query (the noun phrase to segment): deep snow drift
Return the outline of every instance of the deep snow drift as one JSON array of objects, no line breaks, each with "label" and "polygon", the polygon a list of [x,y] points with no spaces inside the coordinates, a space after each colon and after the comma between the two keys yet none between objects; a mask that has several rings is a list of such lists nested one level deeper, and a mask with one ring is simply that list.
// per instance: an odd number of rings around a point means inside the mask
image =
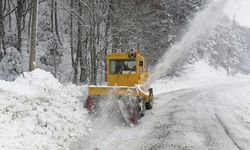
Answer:
[{"label": "deep snow drift", "polygon": [[87,113],[83,108],[82,102],[80,101],[84,96],[86,88],[72,85],[62,85],[49,73],[39,69],[37,69],[30,73],[25,73],[17,78],[14,82],[0,81],[0,149],[16,150],[25,149],[36,150],[57,149],[69,149],[70,144],[80,136],[87,134],[88,128],[90,122],[87,118]]}]

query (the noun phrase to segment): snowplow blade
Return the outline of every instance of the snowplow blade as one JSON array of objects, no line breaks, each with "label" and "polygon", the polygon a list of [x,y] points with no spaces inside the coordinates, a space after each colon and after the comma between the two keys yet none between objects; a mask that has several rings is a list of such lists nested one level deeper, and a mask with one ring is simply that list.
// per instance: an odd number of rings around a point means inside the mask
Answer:
[{"label": "snowplow blade", "polygon": [[110,95],[119,96],[127,95],[129,94],[135,96],[139,96],[137,92],[136,91],[136,87],[128,87],[118,86],[120,87],[114,86],[91,86],[89,87],[88,88],[88,96],[106,96]]},{"label": "snowplow blade", "polygon": [[150,100],[150,98],[149,96],[152,89],[148,89],[148,91],[144,90],[139,86],[128,87],[126,86],[92,86],[88,87],[88,96],[110,96],[108,95],[115,96],[123,96],[130,95],[135,97],[139,96],[143,97],[146,102]]},{"label": "snowplow blade", "polygon": [[[88,96],[85,102],[84,107],[91,113],[97,113],[101,106],[97,105],[102,101],[106,99],[105,98],[111,97],[115,99],[116,99],[114,103],[116,103],[117,106],[124,119],[127,123],[135,125],[140,117],[141,116],[142,116],[145,110],[144,105],[149,102],[152,97],[149,89],[145,92],[141,87],[137,86],[130,87],[122,86],[92,86],[88,87]],[[121,105],[123,108],[128,108],[126,109],[122,109],[121,110]],[[124,104],[127,106],[122,106]]]}]

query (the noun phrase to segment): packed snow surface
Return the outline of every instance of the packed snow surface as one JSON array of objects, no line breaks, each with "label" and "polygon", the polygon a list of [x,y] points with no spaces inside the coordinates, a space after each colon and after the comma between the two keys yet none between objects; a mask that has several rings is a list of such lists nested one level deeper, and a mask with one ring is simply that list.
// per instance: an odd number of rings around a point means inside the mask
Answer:
[{"label": "packed snow surface", "polygon": [[88,128],[90,122],[87,118],[87,112],[83,109],[82,100],[86,93],[86,88],[82,86],[66,85],[61,84],[49,73],[39,69],[37,69],[32,72],[25,73],[17,78],[14,82],[0,81],[0,149],[13,150],[18,150],[22,149],[29,150],[64,149],[69,149],[70,144],[80,136],[87,134]]}]

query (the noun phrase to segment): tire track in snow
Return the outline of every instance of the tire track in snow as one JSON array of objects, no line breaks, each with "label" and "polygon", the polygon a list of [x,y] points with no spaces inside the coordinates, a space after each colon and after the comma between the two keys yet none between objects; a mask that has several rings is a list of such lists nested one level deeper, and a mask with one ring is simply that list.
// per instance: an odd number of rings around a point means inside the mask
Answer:
[{"label": "tire track in snow", "polygon": [[219,116],[215,113],[216,118],[224,130],[227,135],[231,140],[235,146],[236,146],[238,150],[243,150],[238,144],[233,137],[229,130],[226,126],[224,122],[223,124],[223,122]]},{"label": "tire track in snow", "polygon": [[152,140],[141,148],[141,149],[146,150],[166,150],[164,149],[173,150],[189,150],[193,149],[192,147],[175,143],[172,143],[171,140],[172,136],[177,134],[180,135],[184,136],[184,134],[183,132],[176,129],[176,128],[178,125],[178,123],[175,116],[177,115],[175,114],[181,113],[186,110],[182,109],[180,109],[177,105],[173,105],[175,106],[171,106],[167,108],[172,109],[170,112],[168,112],[164,118],[165,119],[166,117],[166,120],[164,121],[162,120],[158,122],[155,123],[158,125],[154,126],[154,127],[148,139],[150,139]]},{"label": "tire track in snow", "polygon": [[159,150],[164,148],[166,143],[170,137],[171,132],[172,132],[171,128],[176,125],[176,124],[173,119],[174,113],[175,112],[171,112],[167,117],[168,123],[162,122],[164,123],[158,122],[160,123],[156,126],[154,128],[152,136],[150,138],[154,139],[156,141],[154,142],[149,144],[143,147],[144,150]]}]

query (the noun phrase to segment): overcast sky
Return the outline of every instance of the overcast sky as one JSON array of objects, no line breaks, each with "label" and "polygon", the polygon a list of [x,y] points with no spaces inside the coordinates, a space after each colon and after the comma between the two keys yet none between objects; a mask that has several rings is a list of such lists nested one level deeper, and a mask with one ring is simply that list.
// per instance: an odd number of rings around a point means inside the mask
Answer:
[{"label": "overcast sky", "polygon": [[229,15],[230,19],[231,17],[232,19],[235,14],[236,21],[239,22],[240,25],[245,26],[250,28],[250,0],[231,0],[231,1],[228,6],[227,5],[225,12]]}]

